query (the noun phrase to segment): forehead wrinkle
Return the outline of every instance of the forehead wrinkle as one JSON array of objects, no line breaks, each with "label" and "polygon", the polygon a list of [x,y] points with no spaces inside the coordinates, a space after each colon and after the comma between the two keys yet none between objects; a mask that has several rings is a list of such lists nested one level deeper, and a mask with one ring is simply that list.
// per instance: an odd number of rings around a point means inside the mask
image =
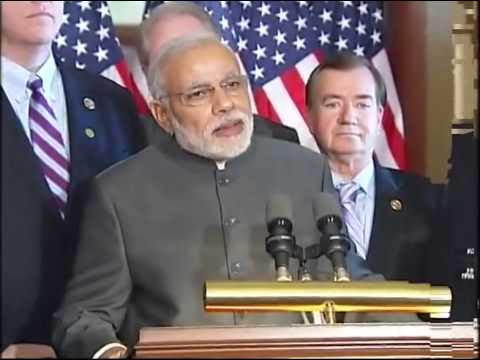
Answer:
[{"label": "forehead wrinkle", "polygon": [[191,88],[205,87],[218,85],[224,81],[229,79],[233,77],[241,76],[242,75],[238,73],[238,71],[231,70],[227,72],[226,73],[222,78],[218,80],[218,84],[213,81],[209,80],[192,80],[190,84],[186,86],[188,87],[186,88],[193,89]]}]

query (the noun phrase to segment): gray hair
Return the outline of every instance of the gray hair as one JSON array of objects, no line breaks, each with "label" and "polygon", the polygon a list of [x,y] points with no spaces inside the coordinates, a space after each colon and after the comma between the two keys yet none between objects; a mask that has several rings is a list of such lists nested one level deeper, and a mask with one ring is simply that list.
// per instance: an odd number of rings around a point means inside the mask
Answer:
[{"label": "gray hair", "polygon": [[205,26],[202,32],[210,32],[220,39],[221,37],[219,30],[209,15],[198,5],[190,1],[171,1],[160,4],[151,10],[148,17],[141,24],[140,28],[141,34],[142,48],[143,56],[148,56],[150,49],[149,35],[153,27],[158,23],[162,21],[168,21],[168,19],[177,16],[188,16],[196,19]]},{"label": "gray hair", "polygon": [[165,80],[165,66],[172,57],[179,54],[181,52],[208,43],[216,43],[231,52],[232,56],[236,56],[229,47],[224,45],[216,36],[209,32],[201,32],[192,35],[188,35],[173,39],[167,42],[165,45],[154,57],[148,68],[147,78],[149,89],[153,99],[157,100],[163,96],[167,95]]},{"label": "gray hair", "polygon": [[321,72],[327,70],[333,70],[348,71],[363,67],[370,71],[374,80],[377,105],[385,106],[387,98],[386,87],[385,83],[381,74],[371,62],[367,58],[348,52],[340,52],[328,57],[313,70],[310,75],[306,85],[306,102],[307,108],[311,108],[313,106],[314,98],[314,85]]}]

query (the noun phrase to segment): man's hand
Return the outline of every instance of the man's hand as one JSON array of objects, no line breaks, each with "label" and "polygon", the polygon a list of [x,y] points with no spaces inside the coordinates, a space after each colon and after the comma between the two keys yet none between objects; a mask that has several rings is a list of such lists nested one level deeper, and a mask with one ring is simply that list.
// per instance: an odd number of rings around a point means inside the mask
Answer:
[{"label": "man's hand", "polygon": [[110,349],[109,349],[103,353],[99,358],[114,359],[126,358],[127,352],[128,351],[121,347],[114,347]]}]

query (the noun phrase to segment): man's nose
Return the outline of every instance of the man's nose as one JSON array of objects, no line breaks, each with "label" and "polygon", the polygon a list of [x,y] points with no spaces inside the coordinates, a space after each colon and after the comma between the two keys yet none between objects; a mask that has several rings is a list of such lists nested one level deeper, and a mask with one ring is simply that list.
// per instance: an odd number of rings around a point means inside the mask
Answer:
[{"label": "man's nose", "polygon": [[214,92],[212,102],[212,109],[215,115],[216,114],[230,111],[234,106],[234,102],[231,95],[227,93],[223,88],[217,87]]},{"label": "man's nose", "polygon": [[341,113],[340,120],[343,123],[348,123],[346,124],[356,123],[357,121],[356,114],[356,110],[353,104],[351,103],[346,103],[343,108]]}]

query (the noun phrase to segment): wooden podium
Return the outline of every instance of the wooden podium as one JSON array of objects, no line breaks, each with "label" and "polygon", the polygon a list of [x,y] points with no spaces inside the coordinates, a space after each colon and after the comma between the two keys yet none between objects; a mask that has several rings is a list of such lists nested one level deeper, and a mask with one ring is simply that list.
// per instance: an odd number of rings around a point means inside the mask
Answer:
[{"label": "wooden podium", "polygon": [[351,358],[474,358],[478,356],[478,331],[476,322],[452,323],[420,323],[369,323],[318,325],[268,326],[202,327],[165,327],[145,328],[141,330],[138,345],[134,348],[133,357],[138,358],[283,358],[289,357],[302,358],[342,357]]}]

